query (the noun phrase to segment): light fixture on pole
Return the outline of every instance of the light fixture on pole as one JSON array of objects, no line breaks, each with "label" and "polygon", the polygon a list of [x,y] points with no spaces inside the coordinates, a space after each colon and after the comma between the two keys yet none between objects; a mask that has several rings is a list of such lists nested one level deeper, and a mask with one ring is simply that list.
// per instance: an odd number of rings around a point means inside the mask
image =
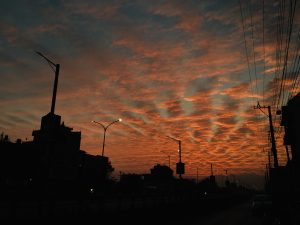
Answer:
[{"label": "light fixture on pole", "polygon": [[53,91],[51,107],[51,114],[54,114],[55,110],[56,96],[57,92],[58,80],[60,68],[60,64],[56,64],[49,59],[41,53],[39,52],[35,52],[47,61],[49,65],[55,73],[55,78],[54,82]]},{"label": "light fixture on pole", "polygon": [[119,119],[112,122],[106,126],[101,123],[96,121],[91,121],[94,123],[98,124],[102,126],[104,130],[103,139],[102,152],[102,156],[104,156],[105,141],[106,137],[106,132],[109,127],[115,123],[123,121],[122,120],[120,117]]},{"label": "light fixture on pole", "polygon": [[177,142],[178,142],[178,147],[179,157],[179,161],[180,162],[176,163],[176,173],[179,174],[179,178],[181,179],[182,178],[182,174],[186,173],[185,172],[185,165],[181,160],[182,149],[181,148],[181,140],[179,140],[169,136],[166,136],[169,138]]}]

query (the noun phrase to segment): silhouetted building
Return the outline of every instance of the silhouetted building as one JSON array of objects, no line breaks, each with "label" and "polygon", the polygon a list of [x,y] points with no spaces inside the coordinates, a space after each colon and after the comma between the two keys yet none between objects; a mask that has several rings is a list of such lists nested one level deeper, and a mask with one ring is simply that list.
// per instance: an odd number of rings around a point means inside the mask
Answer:
[{"label": "silhouetted building", "polygon": [[[300,171],[300,92],[297,95],[288,101],[287,105],[282,107],[281,118],[281,126],[284,126],[285,134],[284,139],[284,143],[286,146],[286,150],[288,162],[285,166],[280,166],[276,168],[271,168],[269,165],[269,189],[272,195],[272,199],[275,210],[279,218],[283,218],[284,222],[285,220],[290,217],[291,209],[299,212],[299,206],[296,205],[300,200],[300,183],[299,179]],[[291,150],[291,160],[289,154],[289,150]]]},{"label": "silhouetted building", "polygon": [[167,166],[158,164],[156,165],[151,169],[150,168],[150,173],[153,178],[159,180],[169,180],[173,178],[173,170]]},{"label": "silhouetted building", "polygon": [[284,126],[285,130],[284,143],[285,145],[289,145],[291,147],[292,159],[295,163],[296,162],[300,163],[300,94],[299,92],[296,96],[289,100],[286,106],[282,107],[282,116],[281,125]]},{"label": "silhouetted building", "polygon": [[33,148],[33,142],[21,142],[21,139],[15,143],[10,141],[6,134],[5,138],[1,138],[0,143],[0,155],[1,153],[0,162],[0,185],[4,185],[10,187],[29,185],[36,181],[39,173],[39,169],[38,168],[39,164],[39,160],[37,152],[35,148]]},{"label": "silhouetted building", "polygon": [[[287,105],[282,108],[282,112],[281,125],[284,126],[285,131],[284,142],[286,146],[287,156],[289,160],[286,166],[281,168],[280,170],[270,169],[270,182],[272,189],[279,193],[278,196],[284,197],[286,192],[291,195],[290,199],[292,199],[296,201],[300,201],[300,182],[299,178],[300,174],[300,93],[299,93],[288,101]],[[290,160],[289,154],[289,150],[288,146],[290,146],[291,154],[292,156]]]},{"label": "silhouetted building", "polygon": [[40,130],[36,130],[32,132],[33,137],[33,141],[34,147],[38,149],[38,153],[40,157],[41,162],[41,166],[44,172],[45,177],[49,179],[54,179],[73,180],[77,178],[77,172],[79,161],[79,155],[81,136],[81,132],[72,132],[73,129],[65,126],[63,122],[61,124],[61,116],[49,113],[42,117]]},{"label": "silhouetted building", "polygon": [[35,184],[47,184],[56,185],[79,181],[87,185],[94,185],[102,183],[109,177],[110,173],[114,170],[108,158],[103,156],[96,156],[88,154],[80,150],[81,132],[74,132],[72,128],[65,126],[60,116],[52,113],[49,113],[42,117],[40,129],[32,131],[33,141],[23,142],[19,139],[14,143],[10,141],[7,135],[1,134],[0,141],[0,185],[5,186],[20,186]]},{"label": "silhouetted building", "polygon": [[108,179],[109,176],[114,170],[108,158],[108,157],[96,155],[96,156],[88,154],[84,151],[80,151],[79,156],[79,179],[84,182],[86,183],[95,184],[99,184],[99,183],[104,181],[104,180]]}]

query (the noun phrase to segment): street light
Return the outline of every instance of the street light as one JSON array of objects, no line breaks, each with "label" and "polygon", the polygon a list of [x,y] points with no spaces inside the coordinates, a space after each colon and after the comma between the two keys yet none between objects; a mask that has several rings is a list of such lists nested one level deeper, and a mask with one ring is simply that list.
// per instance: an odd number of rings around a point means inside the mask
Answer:
[{"label": "street light", "polygon": [[104,150],[105,144],[106,132],[109,127],[113,124],[119,122],[123,121],[122,120],[120,117],[119,119],[112,122],[106,126],[105,127],[102,123],[95,121],[91,121],[94,123],[99,124],[103,127],[104,131],[103,141],[102,152],[102,156],[104,156]]},{"label": "street light", "polygon": [[56,64],[49,59],[41,53],[39,52],[35,52],[47,61],[49,65],[55,73],[55,78],[54,82],[53,91],[51,107],[51,114],[54,114],[55,110],[56,97],[57,93],[58,80],[60,68],[60,64]]},{"label": "street light", "polygon": [[177,142],[178,142],[178,150],[177,150],[179,154],[179,161],[181,164],[181,140],[176,139],[170,136],[166,136],[169,138]]},{"label": "street light", "polygon": [[178,149],[179,157],[179,161],[180,162],[176,163],[176,173],[179,174],[179,178],[181,179],[182,178],[182,174],[186,173],[185,172],[185,165],[181,160],[181,152],[182,154],[181,145],[181,140],[176,139],[170,136],[166,136],[169,138],[177,142],[178,142]]}]

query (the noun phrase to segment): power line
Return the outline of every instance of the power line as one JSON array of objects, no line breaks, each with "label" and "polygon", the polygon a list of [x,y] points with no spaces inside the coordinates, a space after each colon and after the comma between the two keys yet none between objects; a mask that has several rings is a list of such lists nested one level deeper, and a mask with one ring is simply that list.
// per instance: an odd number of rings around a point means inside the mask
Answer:
[{"label": "power line", "polygon": [[300,63],[299,51],[300,47],[300,29],[298,30],[297,41],[297,48],[294,55],[293,60],[293,65],[291,73],[291,83],[292,81],[291,89],[289,94],[288,101],[293,95],[293,93],[295,89],[297,83],[298,75],[299,77]]},{"label": "power line", "polygon": [[[280,97],[282,101],[282,105],[283,105],[285,96],[285,92],[284,92],[286,80],[286,74],[288,61],[289,51],[291,36],[293,28],[294,14],[295,14],[296,2],[293,4],[292,0],[290,2],[290,9],[288,21],[287,34],[286,38],[285,53],[283,69],[282,73],[281,82],[278,100],[276,108],[277,108],[278,110],[279,106]],[[281,96],[281,94],[282,95],[282,99]]]},{"label": "power line", "polygon": [[263,95],[262,100],[263,98],[263,104],[264,102],[264,94],[265,96],[264,89],[265,84],[266,68],[266,64],[265,49],[265,37],[264,33],[265,27],[265,1],[263,0],[262,18],[263,22],[263,33],[262,31],[263,37],[263,54],[264,64],[263,79],[262,91]]},{"label": "power line", "polygon": [[252,13],[251,2],[249,2],[250,17],[251,23],[252,44],[253,58],[254,67],[255,83],[256,92],[258,95],[257,80],[257,76],[256,61],[255,48],[254,37],[253,18]]},{"label": "power line", "polygon": [[252,84],[251,72],[250,67],[248,51],[247,46],[246,35],[245,31],[244,18],[242,8],[241,0],[239,0],[240,12],[242,23],[243,32],[244,42],[245,49],[246,55],[247,64],[248,68],[248,74],[250,83],[250,87],[251,91],[252,99],[254,98]]}]

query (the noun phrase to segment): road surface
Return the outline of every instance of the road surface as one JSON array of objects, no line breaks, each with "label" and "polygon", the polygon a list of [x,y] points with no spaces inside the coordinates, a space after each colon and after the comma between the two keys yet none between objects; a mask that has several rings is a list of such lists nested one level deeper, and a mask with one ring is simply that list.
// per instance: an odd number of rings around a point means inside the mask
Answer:
[{"label": "road surface", "polygon": [[213,215],[203,216],[196,218],[191,221],[190,225],[266,225],[273,224],[270,222],[270,218],[262,216],[256,216],[252,215],[251,209],[250,207],[250,203],[244,203],[244,204],[236,206],[233,207],[214,214]]}]

